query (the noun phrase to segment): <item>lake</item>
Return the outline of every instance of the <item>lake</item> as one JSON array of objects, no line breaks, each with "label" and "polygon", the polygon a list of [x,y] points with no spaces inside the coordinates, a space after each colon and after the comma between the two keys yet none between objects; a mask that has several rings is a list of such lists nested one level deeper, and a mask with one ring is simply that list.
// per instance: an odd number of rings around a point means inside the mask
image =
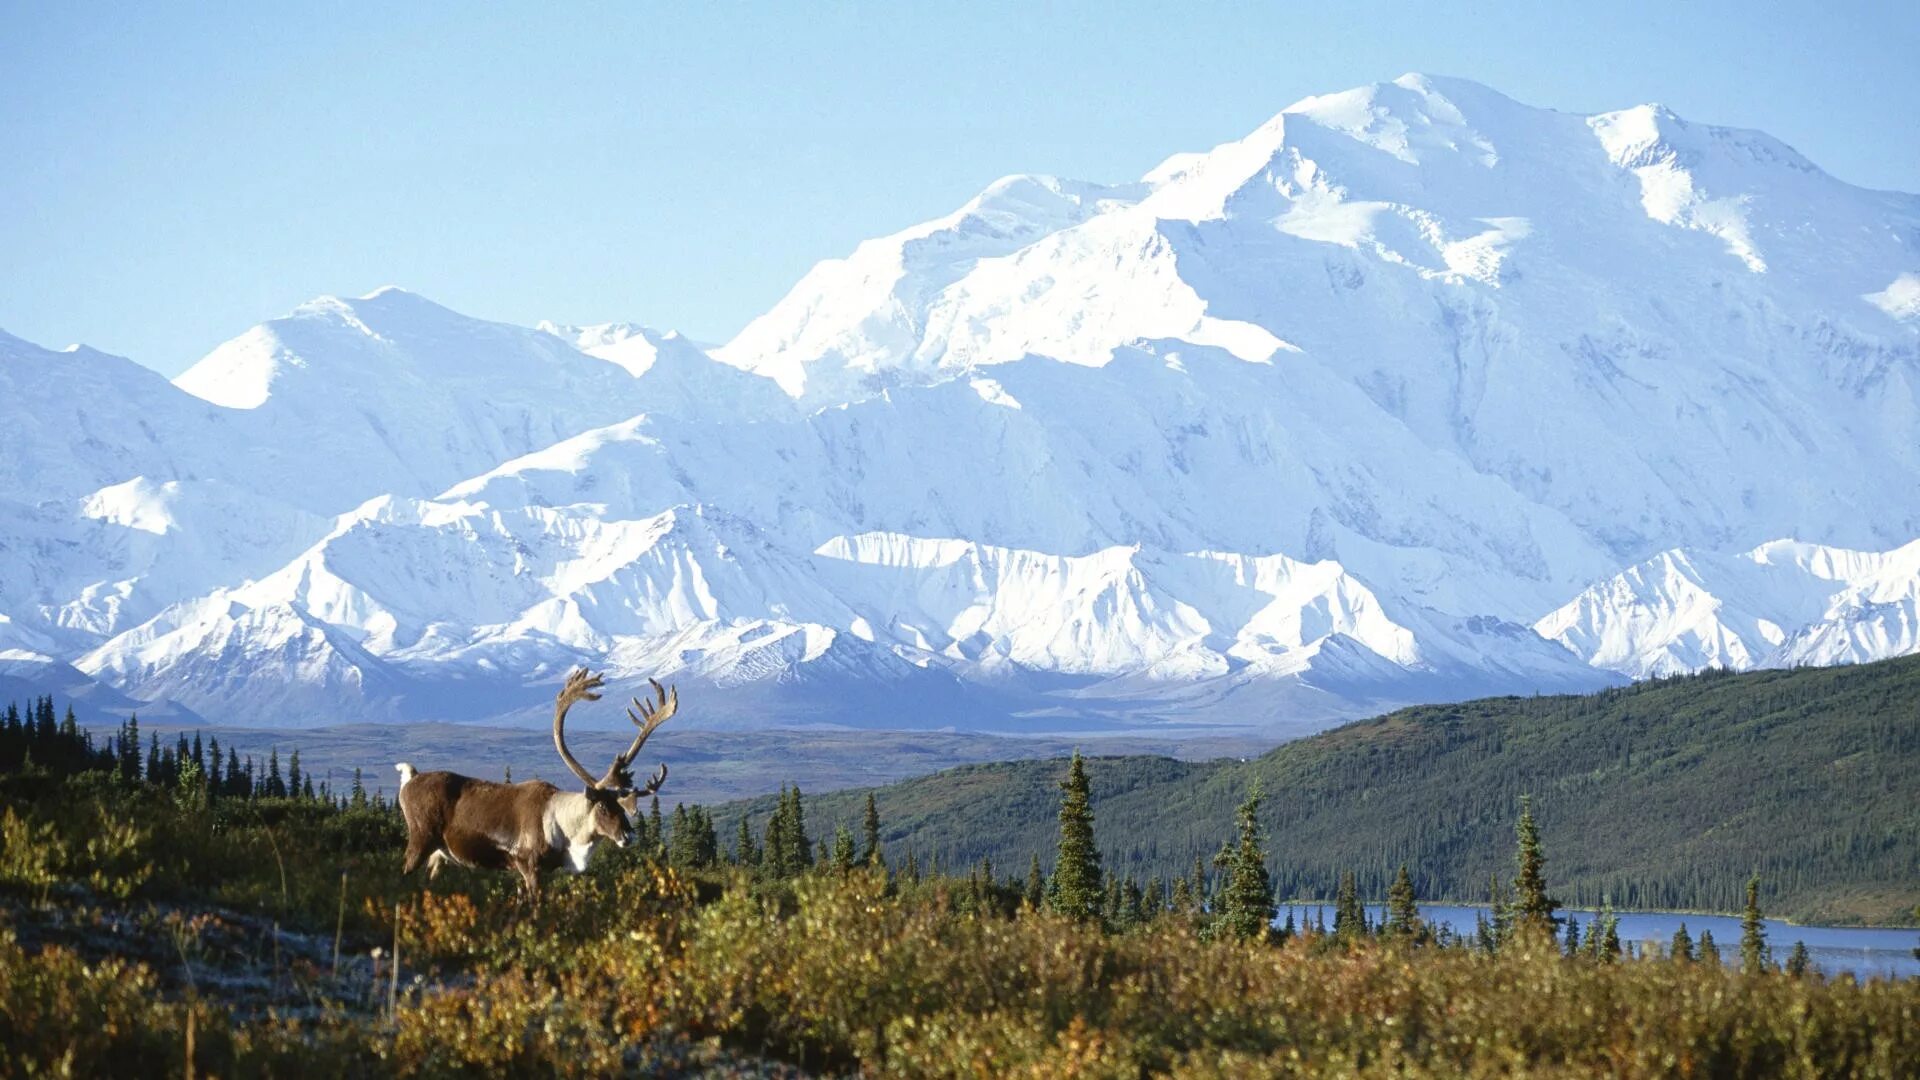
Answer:
[{"label": "lake", "polygon": [[[1805,943],[1814,965],[1827,975],[1850,973],[1860,978],[1920,976],[1920,962],[1911,951],[1920,943],[1920,929],[1801,926],[1764,919],[1766,937],[1776,963],[1783,963],[1797,940]],[[1661,912],[1618,912],[1619,934],[1623,947],[1638,953],[1647,942],[1657,943],[1663,951],[1683,921],[1696,944],[1703,931],[1711,931],[1725,964],[1737,966],[1740,959],[1741,922],[1739,917]],[[1420,906],[1422,916],[1435,925],[1445,925],[1457,935],[1472,937],[1478,919],[1486,916],[1486,908],[1435,904]],[[1297,922],[1311,923],[1319,912],[1330,926],[1335,912],[1331,903],[1297,903],[1280,905],[1280,921],[1292,910]],[[1568,913],[1579,921],[1583,939],[1596,921],[1595,911],[1573,910]],[[1377,923],[1385,917],[1383,905],[1367,905],[1369,916]]]}]

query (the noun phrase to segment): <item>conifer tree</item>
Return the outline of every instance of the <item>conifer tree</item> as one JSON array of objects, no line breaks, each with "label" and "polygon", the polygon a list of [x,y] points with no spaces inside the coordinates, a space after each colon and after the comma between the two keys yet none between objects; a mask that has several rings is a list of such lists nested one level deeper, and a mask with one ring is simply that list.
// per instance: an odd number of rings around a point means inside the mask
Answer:
[{"label": "conifer tree", "polygon": [[1197,905],[1193,898],[1191,889],[1185,876],[1175,877],[1170,904],[1172,912],[1179,915],[1191,916],[1197,912]]},{"label": "conifer tree", "polygon": [[670,832],[668,842],[668,863],[678,869],[691,869],[694,865],[692,853],[692,834],[685,805],[682,803],[677,805],[670,818]]},{"label": "conifer tree", "polygon": [[1565,920],[1564,955],[1571,958],[1580,955],[1581,939],[1579,922],[1570,914]]},{"label": "conifer tree", "polygon": [[1204,911],[1211,896],[1210,881],[1205,861],[1197,855],[1193,865],[1190,881],[1196,914]]},{"label": "conifer tree", "polygon": [[1416,937],[1419,925],[1419,915],[1414,888],[1407,865],[1402,863],[1388,893],[1388,908],[1383,930],[1385,936],[1403,941],[1412,940]]},{"label": "conifer tree", "polygon": [[1669,948],[1670,957],[1679,962],[1690,962],[1694,960],[1694,950],[1693,941],[1683,920],[1672,937]]},{"label": "conifer tree", "polygon": [[1355,874],[1351,869],[1342,872],[1336,898],[1334,933],[1335,940],[1344,944],[1356,943],[1365,933],[1365,913],[1358,896]]},{"label": "conifer tree", "polygon": [[1045,901],[1045,880],[1037,853],[1030,854],[1030,863],[1023,895],[1026,905],[1037,911]]},{"label": "conifer tree", "polygon": [[131,714],[127,723],[125,740],[121,750],[122,757],[120,771],[123,777],[130,782],[137,782],[142,776],[140,753],[139,731],[137,714]]},{"label": "conifer tree", "polygon": [[250,769],[243,769],[236,749],[230,746],[227,761],[226,780],[228,793],[237,797],[246,798],[251,796],[251,780]]},{"label": "conifer tree", "polygon": [[788,833],[784,823],[789,803],[784,783],[774,811],[770,816],[763,835],[762,867],[769,876],[777,880],[792,876],[794,862],[788,850]]},{"label": "conifer tree", "polygon": [[222,758],[219,752],[219,746],[217,737],[210,740],[208,750],[208,787],[210,794],[217,795],[224,794],[224,776],[222,770]]},{"label": "conifer tree", "polygon": [[1719,966],[1722,962],[1722,957],[1710,930],[1704,930],[1697,941],[1696,956],[1700,962]]},{"label": "conifer tree", "polygon": [[1145,922],[1145,893],[1137,879],[1132,875],[1127,875],[1121,886],[1121,919],[1126,926],[1137,926]]},{"label": "conifer tree", "polygon": [[1109,876],[1102,892],[1101,917],[1107,926],[1117,930],[1124,928],[1120,882],[1119,878]]},{"label": "conifer tree", "polygon": [[734,860],[737,865],[750,868],[758,866],[760,862],[760,854],[755,845],[748,816],[743,813],[739,823],[739,827],[735,843]]},{"label": "conifer tree", "polygon": [[282,797],[286,794],[285,783],[280,770],[276,746],[270,749],[270,755],[264,795],[268,797]]},{"label": "conifer tree", "polygon": [[1505,886],[1497,873],[1490,878],[1490,940],[1494,949],[1505,945],[1509,939],[1513,921],[1513,907]]},{"label": "conifer tree", "polygon": [[882,866],[884,862],[880,831],[880,823],[875,796],[870,790],[866,798],[863,817],[863,850],[859,862],[869,866]]},{"label": "conifer tree", "polygon": [[1219,906],[1222,914],[1221,926],[1224,931],[1243,940],[1265,938],[1276,914],[1273,884],[1267,868],[1262,832],[1258,817],[1262,795],[1257,781],[1237,811],[1237,841],[1222,857],[1226,873]]},{"label": "conifer tree", "polygon": [[1770,968],[1771,961],[1758,901],[1759,877],[1756,873],[1749,880],[1746,887],[1746,901],[1742,919],[1741,966],[1743,972],[1749,974],[1762,973]]},{"label": "conifer tree", "polygon": [[652,845],[652,849],[648,854],[657,860],[666,857],[666,843],[665,828],[658,795],[652,796],[649,817],[649,833]]},{"label": "conifer tree", "polygon": [[1621,956],[1622,948],[1618,933],[1618,918],[1613,910],[1610,902],[1606,902],[1601,913],[1598,929],[1594,935],[1598,941],[1597,953],[1600,960],[1607,963],[1615,962]]},{"label": "conifer tree", "polygon": [[1788,975],[1797,978],[1803,977],[1809,972],[1811,964],[1810,954],[1803,941],[1796,941],[1785,965],[1785,970]]},{"label": "conifer tree", "polygon": [[833,867],[843,876],[849,874],[855,865],[856,857],[856,843],[852,832],[843,825],[837,825],[833,845]]},{"label": "conifer tree", "polygon": [[299,762],[299,752],[297,748],[292,751],[289,761],[287,777],[287,793],[296,798],[301,794],[303,777]]},{"label": "conifer tree", "polygon": [[1530,794],[1521,797],[1521,813],[1517,826],[1516,875],[1513,884],[1512,917],[1515,925],[1530,932],[1552,936],[1558,921],[1554,913],[1562,905],[1547,894],[1544,873],[1545,858],[1533,814]]},{"label": "conifer tree", "polygon": [[364,786],[362,769],[357,765],[354,770],[352,786],[350,792],[350,806],[355,809],[365,808],[367,804],[367,794]]},{"label": "conifer tree", "polygon": [[803,872],[814,864],[813,842],[806,832],[802,794],[798,784],[791,787],[789,809],[783,823],[786,830],[788,850],[793,859],[793,873]]},{"label": "conifer tree", "polygon": [[1059,816],[1059,838],[1054,874],[1049,886],[1049,901],[1054,911],[1075,919],[1088,921],[1100,918],[1102,905],[1100,854],[1095,845],[1090,788],[1081,754],[1076,750],[1071,760],[1067,777],[1061,782],[1062,800]]}]

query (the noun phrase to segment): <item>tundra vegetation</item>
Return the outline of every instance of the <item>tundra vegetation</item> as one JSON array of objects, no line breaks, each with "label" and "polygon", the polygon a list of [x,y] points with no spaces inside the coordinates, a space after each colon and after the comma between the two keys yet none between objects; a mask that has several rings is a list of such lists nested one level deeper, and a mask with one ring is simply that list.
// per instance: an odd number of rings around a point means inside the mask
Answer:
[{"label": "tundra vegetation", "polygon": [[1395,875],[1386,917],[1376,926],[1345,875],[1333,927],[1273,927],[1285,841],[1264,829],[1261,808],[1284,792],[1256,792],[1212,827],[1218,855],[1169,878],[1134,885],[1101,868],[1096,794],[1083,761],[1054,766],[1057,836],[1018,867],[926,865],[908,848],[887,844],[886,800],[868,798],[842,821],[813,812],[795,787],[719,841],[713,815],[694,806],[636,816],[634,844],[597,850],[585,874],[550,876],[536,907],[507,875],[451,871],[430,884],[398,874],[405,830],[395,806],[362,791],[312,793],[257,769],[246,789],[189,742],[141,755],[136,729],[98,748],[43,701],[0,729],[0,1072],[8,1075],[697,1074],[1101,1077],[1327,1075],[1910,1076],[1920,1072],[1920,982],[1824,978],[1801,963],[1777,964],[1765,939],[1739,942],[1740,966],[1698,962],[1701,947],[1626,951],[1603,924],[1573,943],[1555,936],[1554,852],[1541,844],[1535,807],[1513,807],[1500,882],[1507,901],[1480,936],[1455,938],[1421,920],[1415,870]]}]

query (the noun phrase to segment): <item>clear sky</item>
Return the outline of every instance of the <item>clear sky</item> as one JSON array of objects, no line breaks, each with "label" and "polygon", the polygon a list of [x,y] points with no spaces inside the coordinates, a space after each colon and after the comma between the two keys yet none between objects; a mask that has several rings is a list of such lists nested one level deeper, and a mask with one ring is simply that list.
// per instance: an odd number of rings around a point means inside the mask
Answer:
[{"label": "clear sky", "polygon": [[469,314],[515,322],[636,320],[720,342],[775,301],[815,261],[951,208],[1008,172],[1045,172],[1106,182],[1133,179],[1168,155],[1238,137],[1296,99],[1419,71],[1475,78],[1527,103],[1589,113],[1657,100],[1692,120],[1766,129],[1853,184],[1920,191],[1920,3],[1627,3],[1007,4],[309,4],[106,4],[0,0],[0,328],[53,347],[81,340],[174,374],[223,340],[310,297],[400,284]]}]

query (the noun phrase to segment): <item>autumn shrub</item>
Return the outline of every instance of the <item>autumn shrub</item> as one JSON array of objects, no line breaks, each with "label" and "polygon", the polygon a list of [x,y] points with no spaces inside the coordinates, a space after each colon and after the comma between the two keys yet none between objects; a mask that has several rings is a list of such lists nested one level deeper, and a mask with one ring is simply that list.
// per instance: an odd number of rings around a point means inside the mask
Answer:
[{"label": "autumn shrub", "polygon": [[1564,959],[1547,942],[1521,943],[1496,956],[1466,950],[1363,945],[1350,950],[1203,941],[1175,922],[1123,937],[1034,912],[1011,919],[963,917],[937,904],[888,900],[875,877],[822,878],[800,883],[797,913],[782,918],[744,893],[729,895],[696,918],[677,992],[684,1024],[813,1065],[911,1075],[1188,1073],[1193,1075],[1456,1074],[1900,1076],[1920,1062],[1919,985],[1908,982],[1820,983],[1650,960],[1607,965]]},{"label": "autumn shrub", "polygon": [[[1518,933],[1496,952],[1361,939],[1337,948],[1311,934],[1282,943],[1205,937],[1188,917],[1164,916],[1120,933],[988,895],[977,881],[936,876],[906,883],[879,868],[822,869],[777,881],[729,870],[680,871],[632,851],[602,852],[583,876],[548,874],[538,906],[521,897],[512,876],[450,870],[434,883],[399,877],[390,817],[268,800],[208,807],[170,797],[0,778],[0,876],[11,888],[0,909],[0,1075],[146,1075],[184,1072],[188,1019],[195,1025],[195,1068],[204,1075],[607,1075],[676,1067],[696,1073],[716,1059],[844,1074],[920,1077],[1357,1076],[1920,1076],[1920,981],[1795,977],[1655,959],[1567,960],[1554,942]],[[234,940],[265,941],[265,927],[322,940],[341,926],[344,974],[283,979],[277,954],[267,995],[223,1001],[212,968],[223,962],[257,974],[267,961],[235,959]],[[108,923],[161,939],[161,971],[118,957],[114,938],[82,932]],[[92,950],[20,943],[8,920],[59,930],[42,936]],[[170,976],[199,969],[199,984]],[[378,982],[368,960],[382,948]]]}]

